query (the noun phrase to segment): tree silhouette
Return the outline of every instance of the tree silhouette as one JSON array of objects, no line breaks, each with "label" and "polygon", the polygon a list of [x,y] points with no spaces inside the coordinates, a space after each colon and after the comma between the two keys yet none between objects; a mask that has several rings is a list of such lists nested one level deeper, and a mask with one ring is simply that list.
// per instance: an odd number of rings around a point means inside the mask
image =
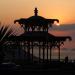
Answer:
[{"label": "tree silhouette", "polygon": [[[9,27],[5,27],[5,26],[3,26],[0,28],[0,62],[2,62],[3,59],[4,59],[4,56],[5,54],[4,54],[4,50],[3,49],[4,46],[5,46],[6,41],[5,40],[9,37],[10,34],[11,34],[12,30],[10,30],[8,31],[8,29]],[[8,32],[7,32],[8,31]]]}]

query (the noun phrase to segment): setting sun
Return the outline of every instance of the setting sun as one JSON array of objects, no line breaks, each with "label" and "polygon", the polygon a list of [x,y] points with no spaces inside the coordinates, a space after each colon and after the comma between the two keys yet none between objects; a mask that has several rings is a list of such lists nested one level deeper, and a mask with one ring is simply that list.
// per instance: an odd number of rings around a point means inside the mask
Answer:
[{"label": "setting sun", "polygon": [[54,25],[59,26],[61,25],[55,21],[54,24]]},{"label": "setting sun", "polygon": [[60,24],[58,23],[55,24],[58,26],[60,26]]}]

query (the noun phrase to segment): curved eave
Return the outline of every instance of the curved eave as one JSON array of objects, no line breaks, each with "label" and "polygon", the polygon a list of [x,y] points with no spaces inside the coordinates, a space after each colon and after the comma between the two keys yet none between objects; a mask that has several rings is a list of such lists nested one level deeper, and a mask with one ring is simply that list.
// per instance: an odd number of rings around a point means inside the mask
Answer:
[{"label": "curved eave", "polygon": [[53,23],[52,24],[56,21],[58,24],[59,22],[59,20],[57,19],[47,19],[48,24],[49,23]]},{"label": "curved eave", "polygon": [[12,36],[6,39],[6,41],[19,41],[17,42],[22,41],[31,41],[35,42],[33,41],[38,42],[43,42],[43,41],[47,42],[47,41],[52,43],[53,41],[53,43],[58,42],[56,43],[64,42],[68,39],[70,41],[73,39],[69,36],[55,36],[51,34],[44,32],[32,32],[34,33],[30,32],[26,32],[28,33],[25,33],[19,36]]}]

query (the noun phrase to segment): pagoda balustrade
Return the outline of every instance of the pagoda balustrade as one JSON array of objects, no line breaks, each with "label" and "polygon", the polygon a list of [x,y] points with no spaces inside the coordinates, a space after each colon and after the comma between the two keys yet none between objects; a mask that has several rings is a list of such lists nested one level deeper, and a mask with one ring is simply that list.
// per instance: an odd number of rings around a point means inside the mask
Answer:
[{"label": "pagoda balustrade", "polygon": [[[44,42],[38,41],[39,42],[31,41],[10,41],[12,42],[8,41],[9,44],[8,44],[2,48],[6,50],[6,51],[9,50],[12,54],[13,58],[11,59],[13,60],[17,57],[20,57],[19,58],[19,60],[22,54],[21,53],[22,50],[24,53],[23,57],[27,57],[27,61],[30,61],[35,62],[36,61],[34,57],[34,56],[37,54],[33,52],[36,51],[38,48],[38,56],[35,57],[37,57],[37,61],[38,63],[45,62],[50,62],[51,60],[51,55],[52,57],[51,53],[51,49],[50,44],[52,43],[45,41],[46,42],[42,41]],[[14,50],[19,50],[17,51],[18,53],[18,55],[16,56],[15,53],[16,51]],[[50,52],[50,53],[49,54],[49,52]],[[49,58],[49,56],[50,56],[50,57]]]}]

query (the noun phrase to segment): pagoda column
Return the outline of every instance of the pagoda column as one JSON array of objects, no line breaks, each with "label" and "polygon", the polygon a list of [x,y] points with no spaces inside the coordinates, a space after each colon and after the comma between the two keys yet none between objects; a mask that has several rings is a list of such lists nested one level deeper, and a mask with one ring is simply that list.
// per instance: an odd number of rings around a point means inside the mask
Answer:
[{"label": "pagoda column", "polygon": [[48,40],[47,42],[47,62],[48,60]]},{"label": "pagoda column", "polygon": [[41,46],[39,41],[39,62],[40,64],[41,52]]},{"label": "pagoda column", "polygon": [[28,41],[27,49],[27,53],[28,61],[30,61],[30,41]]},{"label": "pagoda column", "polygon": [[44,48],[45,44],[43,40],[43,63],[45,59],[45,46]]},{"label": "pagoda column", "polygon": [[58,58],[60,62],[60,44],[58,47]]},{"label": "pagoda column", "polygon": [[51,63],[52,51],[52,46],[50,46],[50,61]]},{"label": "pagoda column", "polygon": [[34,60],[33,57],[33,40],[32,43],[32,62]]}]

